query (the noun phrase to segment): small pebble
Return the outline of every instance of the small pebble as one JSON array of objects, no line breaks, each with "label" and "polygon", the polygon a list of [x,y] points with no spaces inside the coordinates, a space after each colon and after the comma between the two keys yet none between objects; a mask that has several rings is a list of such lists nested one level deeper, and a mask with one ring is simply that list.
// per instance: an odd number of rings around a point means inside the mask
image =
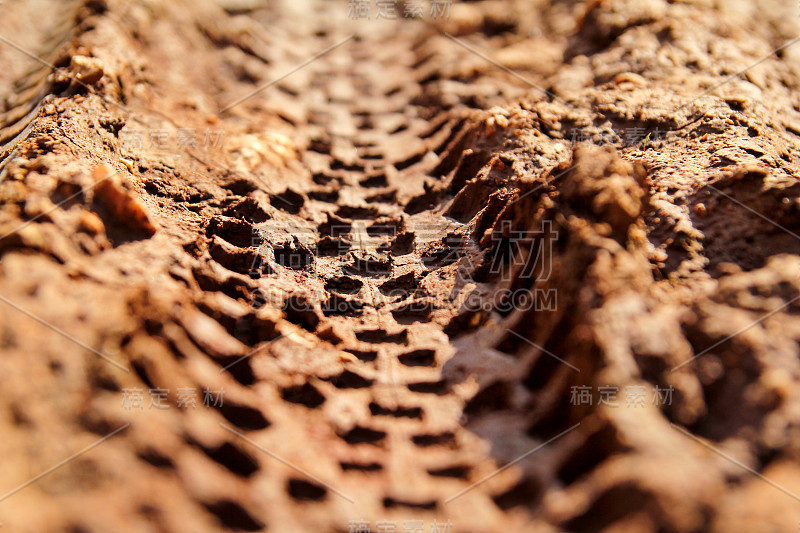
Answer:
[{"label": "small pebble", "polygon": [[339,356],[340,361],[345,362],[355,362],[359,360],[352,354],[345,352],[341,352],[340,351]]},{"label": "small pebble", "polygon": [[122,184],[119,176],[113,168],[106,164],[96,166],[93,172],[95,198],[109,208],[119,222],[132,229],[143,231],[152,236],[157,228],[150,218],[145,208],[132,192],[125,189]]},{"label": "small pebble", "polygon": [[614,80],[615,84],[629,83],[637,87],[643,87],[647,85],[647,80],[643,77],[641,75],[629,72],[625,72],[617,75]]},{"label": "small pebble", "polygon": [[84,212],[79,220],[78,225],[79,229],[92,235],[98,235],[104,233],[105,229],[105,226],[101,219],[95,214],[91,212]]},{"label": "small pebble", "polygon": [[80,55],[76,55],[71,58],[70,68],[76,80],[85,84],[94,84],[100,81],[104,73],[102,63],[98,59]]}]

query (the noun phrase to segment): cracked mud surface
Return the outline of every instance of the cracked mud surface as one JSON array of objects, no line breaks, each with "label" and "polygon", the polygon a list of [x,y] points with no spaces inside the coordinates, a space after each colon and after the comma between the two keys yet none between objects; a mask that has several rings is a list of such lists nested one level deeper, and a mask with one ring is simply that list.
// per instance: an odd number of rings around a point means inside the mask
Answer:
[{"label": "cracked mud surface", "polygon": [[[547,531],[666,532],[794,531],[800,518],[800,255],[800,99],[800,46],[784,46],[800,32],[800,17],[791,3],[641,0],[454,2],[450,16],[439,20],[351,20],[345,2],[5,0],[0,9],[0,280],[0,521],[4,532],[377,531],[449,523],[453,532]],[[599,403],[602,387],[618,389],[616,406]],[[625,405],[632,390],[645,391],[642,405]],[[144,391],[144,406],[131,408],[130,391]],[[577,389],[592,391],[591,403],[573,400]],[[207,402],[205,391],[225,391],[221,402]],[[152,389],[162,391],[161,408],[150,405]],[[507,294],[534,296],[509,305]],[[671,401],[649,401],[668,388]]]}]

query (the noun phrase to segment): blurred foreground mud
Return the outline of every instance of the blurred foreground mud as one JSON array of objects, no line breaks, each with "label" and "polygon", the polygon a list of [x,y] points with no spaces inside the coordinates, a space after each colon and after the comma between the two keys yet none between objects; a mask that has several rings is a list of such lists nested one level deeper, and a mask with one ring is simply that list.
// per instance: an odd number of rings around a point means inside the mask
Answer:
[{"label": "blurred foreground mud", "polygon": [[446,12],[432,13],[430,1],[417,21],[403,16],[379,17],[376,3],[359,19],[347,2],[210,0],[7,0],[0,5],[0,484],[0,520],[3,532],[489,532],[538,531],[657,533],[795,531],[800,520],[800,65],[800,13],[792,2],[630,0],[453,2]]}]

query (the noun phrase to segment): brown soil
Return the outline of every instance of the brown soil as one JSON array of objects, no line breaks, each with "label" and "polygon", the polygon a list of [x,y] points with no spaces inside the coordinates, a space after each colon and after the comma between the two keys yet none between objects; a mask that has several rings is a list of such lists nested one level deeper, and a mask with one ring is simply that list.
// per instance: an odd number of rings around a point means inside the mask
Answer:
[{"label": "brown soil", "polygon": [[[0,525],[11,532],[414,531],[493,532],[527,531],[684,532],[795,531],[800,520],[800,66],[800,12],[791,2],[630,0],[453,2],[449,17],[375,21],[350,19],[347,2],[214,0],[7,0],[0,5],[0,412]],[[600,403],[602,389],[618,391],[614,406]],[[591,403],[574,401],[576,390],[590,390]],[[162,409],[150,404],[154,388],[162,391]],[[141,409],[129,402],[135,390],[145,395]],[[205,391],[225,391],[216,403]]]}]

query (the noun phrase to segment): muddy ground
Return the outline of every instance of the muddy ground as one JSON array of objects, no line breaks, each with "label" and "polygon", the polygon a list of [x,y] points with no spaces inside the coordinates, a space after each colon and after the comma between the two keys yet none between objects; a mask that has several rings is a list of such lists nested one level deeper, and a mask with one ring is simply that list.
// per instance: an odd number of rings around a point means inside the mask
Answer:
[{"label": "muddy ground", "polygon": [[3,532],[162,532],[233,531],[316,532],[792,532],[800,521],[800,46],[800,8],[791,1],[650,0],[413,2],[326,2],[223,0],[5,0],[0,8],[0,523]]}]

